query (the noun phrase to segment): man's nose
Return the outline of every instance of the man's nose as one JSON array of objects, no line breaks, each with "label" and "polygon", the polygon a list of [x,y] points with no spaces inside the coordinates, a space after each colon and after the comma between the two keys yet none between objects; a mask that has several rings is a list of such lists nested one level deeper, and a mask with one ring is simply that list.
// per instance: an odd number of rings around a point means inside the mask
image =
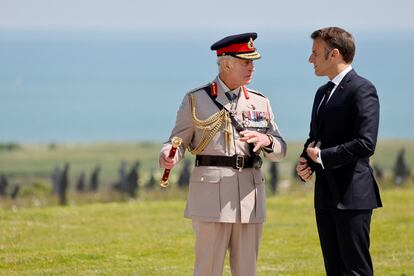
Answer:
[{"label": "man's nose", "polygon": [[251,62],[249,66],[249,70],[254,71],[255,71],[255,67],[253,62]]}]

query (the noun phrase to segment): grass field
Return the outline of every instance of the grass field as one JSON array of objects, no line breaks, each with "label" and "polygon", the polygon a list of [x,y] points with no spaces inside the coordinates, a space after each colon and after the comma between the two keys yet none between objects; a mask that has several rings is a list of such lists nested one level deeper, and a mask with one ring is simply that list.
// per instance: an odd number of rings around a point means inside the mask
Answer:
[{"label": "grass field", "polygon": [[[184,200],[150,200],[118,203],[59,206],[43,208],[0,209],[0,275],[192,275],[193,257],[193,236],[190,220],[183,219]],[[314,219],[311,193],[299,193],[294,195],[282,195],[268,198],[267,204],[268,210],[258,265],[258,275],[323,275],[323,266]],[[374,212],[372,227],[372,252],[376,275],[414,275],[414,191],[410,189],[383,190],[384,207]],[[229,267],[227,262],[224,275],[229,275]]]},{"label": "grass field", "polygon": [[[0,198],[0,275],[192,275],[193,259],[193,235],[190,221],[182,218],[186,193],[173,185],[181,166],[173,169],[171,179],[172,185],[167,191],[158,189],[147,191],[141,189],[137,201],[131,201],[110,191],[110,186],[117,178],[119,164],[123,159],[130,165],[136,160],[141,161],[140,180],[141,186],[149,177],[149,170],[156,169],[158,179],[162,171],[158,167],[158,152],[161,145],[154,143],[124,144],[103,143],[82,145],[20,145],[9,150],[0,147],[0,174],[8,175],[10,186],[21,185],[21,193],[17,199]],[[288,154],[285,160],[279,164],[279,194],[267,198],[267,217],[259,259],[258,269],[259,275],[324,275],[323,264],[314,220],[312,184],[303,185],[292,179],[292,168],[302,148],[301,143],[288,143]],[[392,182],[392,171],[398,150],[405,147],[407,166],[411,169],[414,165],[414,140],[387,140],[380,141],[372,161],[384,170],[385,178],[379,182],[385,207],[374,211],[372,227],[372,252],[376,275],[414,275],[414,178],[409,179],[402,187],[395,188]],[[62,167],[65,162],[71,163],[68,206],[58,207],[57,197],[51,196],[50,175],[54,166]],[[101,185],[98,193],[76,194],[73,188],[77,177],[81,171],[89,172],[98,164],[102,167]],[[227,261],[224,275],[230,275]],[[265,171],[269,163],[265,163]]]}]

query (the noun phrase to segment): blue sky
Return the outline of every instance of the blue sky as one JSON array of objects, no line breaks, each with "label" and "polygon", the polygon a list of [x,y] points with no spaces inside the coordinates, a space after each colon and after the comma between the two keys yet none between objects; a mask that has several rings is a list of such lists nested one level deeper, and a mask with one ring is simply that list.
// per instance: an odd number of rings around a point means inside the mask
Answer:
[{"label": "blue sky", "polygon": [[393,29],[414,30],[414,0],[396,0],[392,1],[376,0],[358,0],[338,1],[318,0],[308,1],[286,0],[282,1],[240,0],[236,1],[214,0],[205,1],[187,0],[164,1],[154,0],[147,1],[125,0],[0,0],[0,29],[113,29],[117,30],[186,29],[230,29],[235,31],[239,30],[278,30],[303,29],[310,30],[330,25],[335,25],[350,29],[387,30]]}]

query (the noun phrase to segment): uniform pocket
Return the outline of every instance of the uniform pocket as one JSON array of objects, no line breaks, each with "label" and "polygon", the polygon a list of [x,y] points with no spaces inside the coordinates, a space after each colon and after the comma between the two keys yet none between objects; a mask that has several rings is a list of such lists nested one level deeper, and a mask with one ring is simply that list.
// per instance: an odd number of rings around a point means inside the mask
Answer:
[{"label": "uniform pocket", "polygon": [[204,167],[196,167],[190,179],[189,191],[188,200],[188,211],[190,215],[197,216],[214,218],[218,218],[220,215],[220,171],[216,169],[211,169]]},{"label": "uniform pocket", "polygon": [[260,169],[253,169],[253,175],[255,187],[256,199],[255,197],[256,214],[256,218],[265,218],[265,213],[266,215],[265,208],[265,192],[264,181],[262,173]]}]

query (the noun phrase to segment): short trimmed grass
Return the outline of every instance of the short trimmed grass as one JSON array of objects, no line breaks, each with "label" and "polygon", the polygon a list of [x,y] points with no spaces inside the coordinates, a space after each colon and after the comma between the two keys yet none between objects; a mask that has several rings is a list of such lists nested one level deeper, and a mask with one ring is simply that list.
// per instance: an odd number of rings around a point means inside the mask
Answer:
[{"label": "short trimmed grass", "polygon": [[[97,203],[85,205],[54,206],[43,208],[14,208],[0,209],[0,275],[192,275],[194,238],[191,226],[191,221],[183,218],[184,200],[174,200],[142,200],[120,203]],[[323,265],[314,218],[314,213],[311,192],[293,194],[284,194],[268,198],[267,203],[268,210],[258,264],[258,275],[324,275]],[[374,211],[372,227],[372,252],[376,275],[414,275],[414,190],[405,188],[404,189],[384,190],[382,194],[385,207]],[[227,261],[224,275],[230,275]]]}]

